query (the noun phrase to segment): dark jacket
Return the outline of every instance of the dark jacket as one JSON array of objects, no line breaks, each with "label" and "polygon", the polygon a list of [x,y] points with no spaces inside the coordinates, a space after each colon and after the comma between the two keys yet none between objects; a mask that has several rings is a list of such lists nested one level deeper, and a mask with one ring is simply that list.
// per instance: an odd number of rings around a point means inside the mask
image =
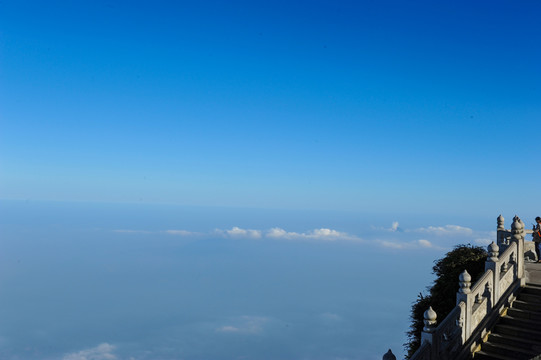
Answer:
[{"label": "dark jacket", "polygon": [[533,241],[537,243],[541,242],[541,228],[540,224],[538,224],[534,227],[533,232],[534,230],[533,237]]}]

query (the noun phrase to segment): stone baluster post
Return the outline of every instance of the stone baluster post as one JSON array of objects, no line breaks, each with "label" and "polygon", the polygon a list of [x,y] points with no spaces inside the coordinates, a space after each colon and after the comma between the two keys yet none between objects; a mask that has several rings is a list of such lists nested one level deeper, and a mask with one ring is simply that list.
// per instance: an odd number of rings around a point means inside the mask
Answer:
[{"label": "stone baluster post", "polygon": [[396,360],[396,357],[392,352],[390,348],[387,353],[383,355],[383,360]]},{"label": "stone baluster post", "polygon": [[434,311],[431,306],[424,312],[424,323],[425,325],[421,334],[421,345],[426,341],[426,342],[430,343],[431,351],[430,349],[431,355],[438,351],[435,347],[433,335],[436,328],[437,323],[436,318],[437,320],[437,315],[435,311]]},{"label": "stone baluster post", "polygon": [[498,224],[497,231],[497,244],[500,245],[503,243],[504,243],[504,221],[504,217],[500,214],[497,219],[497,226]]},{"label": "stone baluster post", "polygon": [[459,284],[460,288],[457,294],[457,305],[464,300],[465,306],[464,327],[465,337],[466,339],[470,337],[472,331],[471,326],[472,309],[474,301],[473,297],[471,293],[471,276],[465,269],[464,272],[459,275]]},{"label": "stone baluster post", "polygon": [[518,266],[519,271],[518,272],[518,276],[522,279],[521,282],[522,287],[526,284],[525,273],[525,256],[524,258],[525,250],[525,226],[524,221],[523,223],[521,219],[519,219],[521,225],[520,234],[521,235],[520,242],[520,250],[517,255],[516,262]]},{"label": "stone baluster post", "polygon": [[499,248],[496,243],[492,242],[487,248],[488,252],[488,257],[485,264],[485,272],[492,269],[493,275],[493,288],[491,292],[491,301],[492,307],[498,302],[501,295],[500,292],[500,287],[499,283],[500,275],[500,270],[501,268],[499,264],[500,262],[498,257],[499,255]]},{"label": "stone baluster post", "polygon": [[500,230],[504,230],[504,217],[500,214],[497,219],[497,223],[498,225],[497,229]]},{"label": "stone baluster post", "polygon": [[515,215],[513,222],[511,226],[512,234],[512,241],[517,242],[517,260],[516,264],[517,270],[517,276],[521,281],[521,285],[525,285],[524,272],[524,225],[520,218]]}]

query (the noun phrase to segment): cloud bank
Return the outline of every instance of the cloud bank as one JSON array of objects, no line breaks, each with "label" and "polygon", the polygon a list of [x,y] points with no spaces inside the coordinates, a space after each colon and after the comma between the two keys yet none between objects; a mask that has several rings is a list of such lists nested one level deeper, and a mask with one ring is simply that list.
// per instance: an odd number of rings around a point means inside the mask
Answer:
[{"label": "cloud bank", "polygon": [[[269,229],[253,229],[234,226],[228,229],[217,229],[207,232],[195,232],[183,229],[173,229],[154,232],[181,237],[215,238],[257,240],[268,241],[272,240],[277,241],[331,242],[354,242],[371,243],[389,249],[434,249],[438,250],[449,249],[458,244],[464,244],[468,243],[481,246],[485,246],[491,243],[496,237],[496,231],[477,231],[467,227],[452,224],[436,226],[430,225],[413,228],[402,228],[398,221],[393,221],[390,227],[371,227],[372,231],[367,232],[363,237],[334,229],[328,228],[317,228],[303,232],[289,231],[280,227],[273,227]],[[141,230],[113,230],[118,233],[133,234],[148,234],[153,232]]]},{"label": "cloud bank", "polygon": [[289,232],[283,229],[276,227],[266,232],[265,237],[273,239],[300,240],[321,240],[326,241],[349,240],[360,240],[359,237],[335,230],[326,228],[315,229],[305,233]]},{"label": "cloud bank", "polygon": [[429,226],[425,228],[419,228],[410,231],[422,233],[431,234],[438,236],[460,235],[471,236],[474,231],[470,228],[460,226],[456,225],[447,225],[443,226],[439,226],[437,227],[433,226]]},{"label": "cloud bank", "polygon": [[399,227],[398,221],[393,221],[391,228],[379,227],[371,227],[377,232],[375,241],[385,248],[394,249],[426,249],[449,250],[454,246],[460,244],[471,244],[481,246],[486,246],[496,239],[496,231],[477,231],[471,228],[457,225],[427,226],[408,229],[403,229]]},{"label": "cloud bank", "polygon": [[244,229],[238,227],[234,227],[228,230],[216,229],[215,232],[216,234],[231,238],[239,238],[260,239],[262,236],[262,230]]},{"label": "cloud bank", "polygon": [[253,334],[259,334],[264,330],[264,325],[270,321],[270,319],[266,317],[252,316],[242,316],[237,318],[231,319],[227,325],[220,326],[216,328],[216,332],[225,333]]},{"label": "cloud bank", "polygon": [[[304,232],[294,232],[288,231],[279,227],[275,227],[268,230],[250,229],[246,229],[235,226],[230,229],[215,229],[214,231],[206,233],[196,232],[182,229],[158,231],[154,233],[164,233],[170,235],[183,237],[206,236],[206,237],[215,236],[232,239],[264,239],[275,240],[328,241],[339,241],[343,240],[352,241],[361,241],[361,239],[357,236],[336,230],[327,228],[318,228]],[[117,233],[134,234],[148,234],[152,231],[131,230],[113,230]]]},{"label": "cloud bank", "polygon": [[107,343],[103,343],[93,348],[81,350],[82,351],[66,354],[61,360],[118,360],[117,356],[113,353],[116,348],[112,345]]}]

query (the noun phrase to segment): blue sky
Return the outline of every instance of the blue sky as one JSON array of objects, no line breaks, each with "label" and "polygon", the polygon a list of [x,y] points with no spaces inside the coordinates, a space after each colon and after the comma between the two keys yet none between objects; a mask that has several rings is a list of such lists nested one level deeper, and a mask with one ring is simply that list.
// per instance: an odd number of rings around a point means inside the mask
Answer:
[{"label": "blue sky", "polygon": [[[535,1],[416,1],[333,1],[63,2],[10,1],[0,3],[0,213],[0,233],[5,277],[0,282],[13,295],[0,304],[12,311],[12,325],[28,308],[38,308],[22,327],[0,326],[0,350],[8,359],[102,359],[114,353],[115,359],[219,358],[205,348],[221,349],[224,360],[240,357],[271,359],[264,351],[279,342],[284,350],[281,358],[380,358],[390,345],[399,354],[410,304],[429,281],[432,261],[460,242],[484,245],[492,239],[496,216],[520,214],[526,222],[539,215],[539,129],[541,89],[540,3]],[[191,307],[192,319],[185,319],[170,304],[148,301],[139,304],[156,317],[138,317],[130,310],[111,321],[113,331],[99,337],[99,328],[138,291],[166,293],[175,274],[207,266],[209,283],[223,281],[224,287],[211,291],[188,279],[185,284],[195,296],[189,305],[177,290],[171,297],[188,306],[210,296],[231,304],[208,314],[204,305]],[[390,321],[401,316],[401,326],[381,324],[380,331],[394,333],[356,345],[362,321],[377,324],[378,318],[357,318],[364,287],[391,282],[393,271],[412,271],[399,297],[390,307]],[[110,291],[125,280],[127,284],[108,306],[105,298],[96,298],[105,316],[92,323],[100,308],[87,302],[91,315],[81,317],[88,332],[73,334],[79,323],[55,305],[63,298],[74,314],[81,299]],[[267,291],[248,292],[241,284],[257,284],[256,276],[242,277],[235,263],[267,280],[271,293],[295,294],[276,303],[267,300]],[[225,289],[231,286],[260,306],[242,308]],[[357,275],[382,262],[388,271],[373,280]],[[300,328],[288,343],[278,327],[295,320]],[[148,327],[152,333],[147,343],[144,333],[116,336],[131,327]],[[33,353],[24,345],[25,327],[35,328]],[[82,278],[86,285],[73,294],[60,290]],[[327,352],[317,347],[327,330],[332,332]],[[146,279],[139,288],[129,281],[131,270]],[[65,319],[57,329],[47,328],[48,316]],[[51,349],[46,334],[66,340]],[[227,347],[226,335],[239,335],[236,346]],[[345,281],[333,287],[339,277],[360,284],[356,291]],[[42,296],[47,300],[40,306],[24,302]],[[172,340],[192,334],[200,334],[181,344]],[[310,311],[298,309],[295,300],[301,298]],[[50,287],[40,285],[43,278],[55,278]],[[149,264],[148,273],[139,274],[141,264]],[[303,266],[321,277],[297,271]],[[156,285],[153,276],[170,279]],[[324,297],[317,286],[333,291]],[[242,356],[243,340],[251,343]],[[249,259],[265,259],[268,250],[268,264]],[[293,280],[280,288],[282,278]]]},{"label": "blue sky", "polygon": [[529,194],[535,191],[540,168],[535,165],[541,52],[536,21],[540,8],[536,2],[379,2],[375,4],[363,2],[216,2],[181,3],[87,2],[31,2],[2,3],[1,50],[1,198],[14,199],[77,200],[125,202],[162,202],[193,205],[365,210],[465,211],[533,210]]}]

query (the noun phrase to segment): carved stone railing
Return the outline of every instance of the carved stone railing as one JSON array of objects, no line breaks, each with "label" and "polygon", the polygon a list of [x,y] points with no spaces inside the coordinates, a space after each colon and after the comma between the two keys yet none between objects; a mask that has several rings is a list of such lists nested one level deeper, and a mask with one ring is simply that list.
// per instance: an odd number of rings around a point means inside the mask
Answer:
[{"label": "carved stone railing", "polygon": [[501,264],[499,268],[499,277],[500,279],[498,289],[498,293],[503,294],[510,285],[514,282],[517,277],[518,273],[517,258],[517,243],[513,242],[499,258]]},{"label": "carved stone railing", "polygon": [[471,318],[467,331],[470,335],[473,328],[474,330],[481,322],[484,318],[491,310],[493,305],[494,273],[493,271],[489,269],[483,275],[476,283],[472,289],[470,294],[472,302],[470,312],[471,310]]},{"label": "carved stone railing", "polygon": [[[504,227],[504,219],[501,214],[497,220],[498,224],[497,233],[497,242],[496,242],[499,247],[501,252],[505,251],[512,241],[511,241],[513,234],[512,230],[506,230]],[[534,230],[530,230],[523,228],[523,235],[532,234]]]},{"label": "carved stone railing", "polygon": [[424,313],[425,325],[421,338],[421,346],[412,356],[409,360],[458,360],[470,358],[473,351],[479,347],[483,339],[494,325],[505,308],[510,306],[521,286],[525,285],[524,268],[524,223],[515,215],[511,230],[504,230],[504,218],[500,215],[498,220],[497,243],[493,242],[487,247],[489,255],[485,264],[485,272],[475,284],[471,287],[471,277],[466,270],[459,276],[459,290],[457,294],[457,305],[438,326],[436,320],[437,316],[431,307]]},{"label": "carved stone railing", "polygon": [[424,342],[416,352],[415,355],[417,355],[416,359],[419,360],[431,360],[431,347],[430,343],[426,342]]},{"label": "carved stone railing", "polygon": [[462,342],[464,326],[460,326],[463,322],[462,314],[465,309],[466,304],[461,301],[458,306],[456,306],[440,324],[437,329],[432,338],[432,343],[436,346],[432,346],[433,350],[437,349],[436,358],[445,359],[447,353],[453,353],[460,349]]}]

